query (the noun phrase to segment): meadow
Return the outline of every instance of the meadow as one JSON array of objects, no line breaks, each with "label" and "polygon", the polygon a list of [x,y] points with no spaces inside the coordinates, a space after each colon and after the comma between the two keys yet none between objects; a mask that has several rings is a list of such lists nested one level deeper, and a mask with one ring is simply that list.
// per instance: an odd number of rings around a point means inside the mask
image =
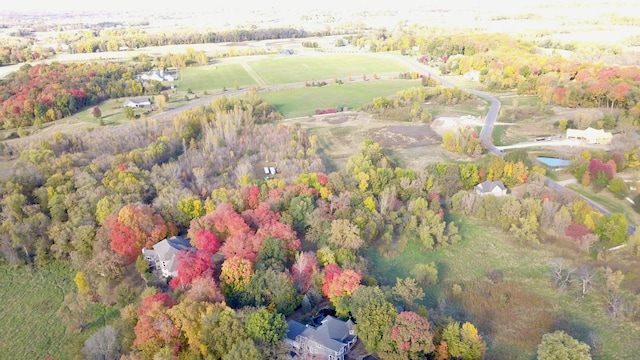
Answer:
[{"label": "meadow", "polygon": [[[421,305],[435,310],[434,315],[441,311],[443,315],[466,319],[477,325],[488,346],[486,359],[536,359],[536,348],[543,334],[558,329],[564,330],[576,338],[599,347],[591,352],[594,359],[629,359],[640,352],[640,345],[634,336],[634,325],[623,321],[615,322],[606,316],[597,288],[580,300],[576,300],[572,293],[562,294],[552,287],[550,278],[551,262],[557,258],[563,258],[575,265],[590,262],[583,254],[579,253],[571,243],[545,242],[543,246],[534,246],[517,242],[509,235],[494,227],[489,227],[481,220],[454,217],[464,238],[459,244],[433,250],[425,250],[418,242],[410,241],[404,251],[395,258],[385,258],[372,249],[367,255],[375,276],[381,285],[393,286],[397,278],[409,277],[415,264],[436,262],[439,272],[439,283],[425,289],[426,296]],[[490,272],[502,274],[500,280],[492,281],[487,277]],[[452,289],[458,286],[462,289],[460,293]]]},{"label": "meadow", "polygon": [[420,82],[416,80],[372,80],[368,81],[348,82],[341,85],[333,84],[321,87],[308,87],[273,91],[260,93],[260,97],[270,104],[274,106],[287,118],[291,118],[312,115],[319,109],[335,108],[344,104],[349,109],[359,109],[363,106],[370,103],[377,97],[394,95],[397,91],[411,87],[420,86]]},{"label": "meadow", "polygon": [[361,79],[365,75],[370,78],[375,74],[396,73],[412,70],[397,60],[390,58],[348,54],[350,55],[304,56],[294,56],[286,58],[279,56],[246,62],[248,66],[270,85],[329,80],[335,78],[343,79],[351,76],[355,79]]},{"label": "meadow", "polygon": [[183,91],[190,89],[193,91],[202,91],[226,88],[231,89],[237,86],[241,87],[254,85],[258,83],[255,80],[245,69],[241,63],[230,63],[228,64],[219,64],[202,67],[188,67],[181,69],[179,78],[175,83],[178,90]]}]

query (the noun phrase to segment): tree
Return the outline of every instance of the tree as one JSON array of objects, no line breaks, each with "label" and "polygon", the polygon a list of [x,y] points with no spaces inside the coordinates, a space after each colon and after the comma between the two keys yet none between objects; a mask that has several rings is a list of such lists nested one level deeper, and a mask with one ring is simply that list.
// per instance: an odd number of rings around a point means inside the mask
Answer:
[{"label": "tree", "polygon": [[102,115],[100,108],[98,106],[94,106],[92,109],[92,114],[94,118],[99,119],[103,116]]},{"label": "tree", "polygon": [[292,271],[292,277],[297,290],[300,294],[305,294],[310,290],[312,276],[319,271],[319,266],[316,258],[314,254],[309,252],[298,252],[291,269]]},{"label": "tree", "polygon": [[248,316],[245,324],[248,334],[257,341],[271,344],[275,344],[284,339],[288,330],[288,326],[283,315],[275,312],[271,312],[264,308],[263,308],[253,313]]},{"label": "tree", "polygon": [[474,325],[468,322],[464,323],[461,327],[459,322],[450,322],[444,329],[442,333],[442,339],[447,345],[447,350],[450,357],[468,360],[475,360],[483,358],[486,350],[486,346]]},{"label": "tree", "polygon": [[193,280],[199,277],[213,277],[214,264],[212,259],[213,255],[212,253],[204,250],[198,250],[189,249],[180,251],[176,254],[177,270],[177,276],[170,281],[170,285],[173,290],[179,287],[184,288],[189,285],[190,285]]},{"label": "tree", "polygon": [[416,313],[406,311],[400,313],[396,318],[393,326],[389,332],[384,335],[380,345],[381,353],[385,359],[417,359],[422,358],[434,351],[433,338],[433,333],[429,321]]},{"label": "tree", "polygon": [[537,352],[539,360],[553,360],[557,359],[570,360],[591,360],[590,348],[587,344],[579,341],[562,331],[556,331],[554,332],[543,335],[542,341],[538,347]]},{"label": "tree", "polygon": [[411,271],[411,275],[415,278],[418,283],[423,286],[430,286],[436,284],[438,280],[438,269],[435,263],[433,262],[426,264],[416,264]]},{"label": "tree", "polygon": [[127,107],[129,106],[125,107],[124,112],[125,117],[129,120],[131,120],[135,119],[135,110],[131,107]]},{"label": "tree", "polygon": [[390,331],[397,315],[397,310],[390,302],[386,301],[382,292],[378,287],[372,287],[362,286],[355,291],[352,296],[350,302],[351,311],[356,321],[355,329],[356,333],[363,343],[368,351],[373,352],[377,352],[384,335]]},{"label": "tree", "polygon": [[329,242],[335,246],[355,250],[359,249],[364,243],[360,235],[360,232],[357,226],[353,224],[347,219],[335,219],[331,223]]},{"label": "tree", "polygon": [[71,333],[82,332],[95,318],[95,316],[91,310],[90,305],[91,305],[89,299],[85,296],[72,293],[66,295],[60,307],[56,313],[67,326],[67,331]]},{"label": "tree", "polygon": [[246,339],[234,343],[232,347],[226,355],[221,359],[226,360],[261,360],[265,358],[262,355],[251,339]]},{"label": "tree", "polygon": [[109,221],[111,225],[111,248],[117,253],[124,256],[129,263],[134,262],[143,247],[149,248],[158,242],[171,235],[171,229],[160,215],[149,205],[126,205],[118,213],[117,217],[112,217]]},{"label": "tree", "polygon": [[392,289],[393,294],[402,301],[405,307],[409,309],[415,309],[415,300],[422,300],[425,295],[424,291],[418,285],[415,279],[411,278],[407,278],[403,279],[397,278],[396,285]]},{"label": "tree", "polygon": [[87,360],[116,360],[120,358],[120,345],[118,341],[118,331],[112,326],[108,325],[91,335],[85,342],[81,352]]},{"label": "tree", "polygon": [[222,283],[228,287],[230,291],[238,291],[244,289],[245,285],[248,284],[253,274],[253,270],[251,262],[241,257],[231,257],[226,259],[222,265],[220,279]]},{"label": "tree", "polygon": [[360,286],[361,274],[353,270],[349,269],[341,270],[337,264],[330,264],[325,267],[325,275],[322,289],[324,294],[333,302],[339,297],[352,295],[355,290]]},{"label": "tree", "polygon": [[291,278],[288,274],[270,268],[265,271],[259,271],[254,275],[249,283],[246,287],[246,295],[248,298],[249,304],[257,306],[267,306],[274,307],[276,311],[285,315],[290,315],[300,303],[300,299]]},{"label": "tree", "polygon": [[253,343],[248,334],[243,323],[238,318],[233,310],[229,308],[220,308],[216,311],[208,314],[202,319],[201,341],[207,350],[202,354],[208,357],[219,359],[224,357],[231,352],[235,344],[248,340]]}]

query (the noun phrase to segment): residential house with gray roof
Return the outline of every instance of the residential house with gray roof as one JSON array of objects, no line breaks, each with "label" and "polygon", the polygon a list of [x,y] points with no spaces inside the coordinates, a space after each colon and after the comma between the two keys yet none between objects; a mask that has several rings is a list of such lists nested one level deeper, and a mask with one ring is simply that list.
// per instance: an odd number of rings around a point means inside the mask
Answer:
[{"label": "residential house with gray roof", "polygon": [[349,352],[357,341],[357,337],[354,331],[354,323],[350,319],[346,322],[332,316],[328,316],[324,318],[319,326],[315,327],[305,325],[293,320],[288,321],[289,329],[285,341],[290,345],[294,352],[312,354],[322,359],[329,360],[344,360]]}]

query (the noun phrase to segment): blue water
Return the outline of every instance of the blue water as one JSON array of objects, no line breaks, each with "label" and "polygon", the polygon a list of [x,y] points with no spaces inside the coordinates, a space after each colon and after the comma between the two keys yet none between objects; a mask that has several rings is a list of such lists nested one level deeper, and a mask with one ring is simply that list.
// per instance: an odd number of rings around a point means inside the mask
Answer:
[{"label": "blue water", "polygon": [[565,167],[570,165],[572,161],[563,159],[547,157],[537,157],[538,160],[543,163],[551,167]]}]

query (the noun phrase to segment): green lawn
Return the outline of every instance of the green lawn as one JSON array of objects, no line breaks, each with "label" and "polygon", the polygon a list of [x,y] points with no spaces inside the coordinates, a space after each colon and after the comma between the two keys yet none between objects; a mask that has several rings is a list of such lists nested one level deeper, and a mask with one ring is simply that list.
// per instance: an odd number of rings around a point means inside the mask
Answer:
[{"label": "green lawn", "polygon": [[44,359],[48,357],[59,359],[66,358],[66,350],[72,338],[65,333],[65,326],[56,315],[57,310],[62,302],[64,295],[73,291],[75,286],[72,280],[73,274],[66,268],[52,268],[40,270],[30,270],[26,267],[14,268],[4,265],[0,265],[0,292],[2,296],[2,301],[0,307],[0,323],[2,327],[0,334],[0,352],[2,359]]},{"label": "green lawn", "polygon": [[363,74],[372,79],[373,74],[394,73],[411,70],[405,65],[394,59],[376,57],[360,55],[332,55],[328,56],[308,57],[284,57],[280,56],[248,62],[247,64],[270,85],[293,83],[308,81],[325,80],[336,78],[346,81],[349,76],[362,80]]},{"label": "green lawn", "polygon": [[193,91],[199,91],[219,89],[223,88],[232,89],[238,86],[243,87],[257,84],[256,82],[248,72],[243,68],[242,64],[236,63],[231,64],[219,64],[214,66],[198,67],[188,67],[180,70],[180,78],[174,83],[180,91],[186,91],[190,89]]},{"label": "green lawn", "polygon": [[[460,243],[433,251],[424,250],[420,244],[410,241],[403,253],[394,258],[385,258],[372,250],[367,254],[373,273],[381,285],[392,286],[397,279],[411,276],[410,271],[416,264],[434,262],[438,265],[440,283],[425,289],[426,294],[423,304],[429,308],[437,308],[439,300],[446,299],[447,314],[458,318],[462,317],[477,322],[480,331],[488,343],[487,359],[535,359],[535,349],[543,333],[557,329],[563,329],[582,341],[589,341],[589,334],[595,334],[600,343],[600,348],[592,353],[594,359],[632,359],[631,354],[640,354],[640,344],[637,340],[638,331],[628,322],[614,322],[605,315],[604,306],[596,290],[580,301],[575,301],[572,295],[561,294],[551,287],[549,277],[550,261],[558,256],[577,263],[590,261],[584,255],[576,253],[562,244],[546,243],[542,246],[532,246],[515,242],[510,235],[480,220],[455,218],[463,238]],[[495,270],[501,272],[504,276],[504,282],[493,284],[487,280],[486,273]],[[461,284],[463,291],[462,300],[451,295],[452,284]],[[483,308],[481,303],[495,298],[505,302],[501,305],[495,304]],[[487,318],[496,317],[502,321],[487,327]],[[538,324],[538,315],[545,318],[544,327]],[[501,311],[514,317],[505,322]],[[474,301],[477,308],[488,310],[473,311]],[[459,301],[467,301],[462,306]]]},{"label": "green lawn", "polygon": [[0,262],[0,293],[2,297],[0,308],[0,323],[2,327],[0,334],[0,358],[21,360],[26,359],[39,359],[52,358],[58,360],[73,358],[80,350],[86,338],[91,334],[119,316],[119,310],[98,304],[92,304],[90,308],[95,317],[84,332],[70,334],[66,332],[66,326],[56,314],[63,300],[65,295],[77,291],[73,280],[74,274],[65,264],[54,264],[39,268],[32,268],[25,266],[15,268]]},{"label": "green lawn", "polygon": [[311,115],[318,109],[334,108],[345,103],[349,109],[358,109],[372,101],[375,97],[395,95],[398,90],[421,85],[418,80],[371,80],[366,82],[360,82],[346,83],[342,85],[333,84],[322,87],[312,87],[259,93],[260,97],[270,104],[274,105],[285,117],[297,117]]}]

